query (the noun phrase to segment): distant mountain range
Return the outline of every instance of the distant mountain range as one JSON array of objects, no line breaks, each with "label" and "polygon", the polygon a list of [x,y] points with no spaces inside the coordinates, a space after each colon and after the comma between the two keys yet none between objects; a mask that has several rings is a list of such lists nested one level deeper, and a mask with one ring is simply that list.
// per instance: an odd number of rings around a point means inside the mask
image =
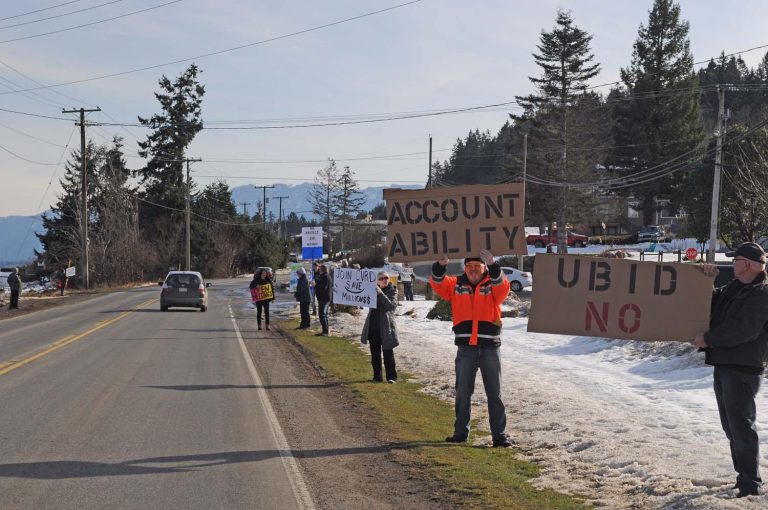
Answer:
[{"label": "distant mountain range", "polygon": [[[294,211],[298,216],[304,215],[308,219],[314,218],[308,198],[314,185],[309,182],[295,185],[275,184],[273,188],[266,189],[267,207],[267,215],[272,213],[276,219],[279,214],[279,200],[269,197],[289,197],[282,200],[282,208],[284,217]],[[251,185],[232,187],[232,196],[238,211],[242,213],[244,208],[242,204],[246,203],[245,209],[249,215],[255,215],[257,204],[263,203],[264,191]],[[368,211],[383,202],[382,189],[389,188],[418,189],[423,186],[407,185],[392,185],[385,187],[370,187],[361,189],[360,193],[365,199],[362,209]]]},{"label": "distant mountain range", "polygon": [[8,266],[27,263],[34,258],[34,250],[42,248],[35,234],[42,231],[42,223],[40,215],[34,216],[16,216],[0,217],[0,266]]},{"label": "distant mountain range", "polygon": [[[39,215],[33,216],[14,216],[0,217],[0,267],[30,262],[34,257],[34,250],[42,249],[34,232],[42,232],[42,223]],[[292,212],[311,220],[314,216],[308,201],[309,194],[313,187],[313,183],[304,183],[295,185],[275,184],[273,188],[266,189],[267,205],[267,214],[272,213],[276,219],[279,213],[279,200],[270,197],[284,196],[282,203],[283,215],[286,216]],[[232,188],[232,197],[239,213],[243,212],[243,202],[248,215],[255,215],[257,205],[263,201],[263,191],[250,184]],[[368,211],[383,202],[382,191],[385,187],[369,187],[361,190],[361,195],[366,199],[362,209]],[[406,185],[393,185],[386,188],[416,189],[422,186]]]}]

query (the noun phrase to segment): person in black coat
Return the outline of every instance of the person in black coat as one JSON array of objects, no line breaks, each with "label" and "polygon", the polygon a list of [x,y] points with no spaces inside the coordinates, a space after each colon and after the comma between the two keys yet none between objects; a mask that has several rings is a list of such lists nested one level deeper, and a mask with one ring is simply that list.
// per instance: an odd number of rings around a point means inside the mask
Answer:
[{"label": "person in black coat", "polygon": [[372,382],[383,382],[381,364],[383,355],[386,381],[392,384],[397,382],[397,374],[393,348],[399,345],[399,342],[394,313],[397,305],[397,289],[390,283],[388,274],[381,270],[377,276],[377,308],[369,308],[369,312],[365,322],[361,336],[362,343],[369,343],[370,347],[373,375]]},{"label": "person in black coat", "polygon": [[295,299],[299,302],[300,308],[300,315],[301,319],[300,324],[296,329],[308,329],[310,326],[310,314],[309,312],[311,300],[310,290],[305,268],[302,267],[297,270],[298,280],[296,290],[294,294]]},{"label": "person in black coat", "polygon": [[[270,302],[274,300],[274,289],[272,280],[269,273],[263,269],[253,276],[254,278],[248,287],[252,290],[258,287],[267,286],[268,292],[260,294],[260,299],[257,300],[252,292],[257,310],[257,321],[258,329],[261,330],[262,318],[262,312],[264,313],[265,327],[266,330],[270,330],[269,323],[269,308]],[[264,295],[270,296],[272,297],[264,297]]]},{"label": "person in black coat", "polygon": [[329,332],[328,317],[329,304],[331,299],[331,295],[330,280],[326,266],[320,263],[315,274],[315,294],[317,301],[318,315],[322,330],[316,336],[328,336]]},{"label": "person in black coat", "polygon": [[[736,477],[737,498],[759,495],[762,482],[759,470],[759,444],[755,398],[759,389],[768,358],[768,276],[765,271],[766,254],[760,245],[750,242],[742,243],[735,251],[725,254],[734,258],[734,279],[728,284],[713,291],[709,330],[695,335],[690,341],[705,352],[705,363],[714,366],[714,389],[722,426],[729,443]],[[701,264],[702,271],[709,276],[717,276],[718,270],[714,264]]]},{"label": "person in black coat", "polygon": [[19,298],[21,287],[21,280],[19,276],[18,277],[19,269],[15,267],[11,272],[7,279],[8,286],[10,287],[11,295],[9,306],[9,309],[19,309]]}]

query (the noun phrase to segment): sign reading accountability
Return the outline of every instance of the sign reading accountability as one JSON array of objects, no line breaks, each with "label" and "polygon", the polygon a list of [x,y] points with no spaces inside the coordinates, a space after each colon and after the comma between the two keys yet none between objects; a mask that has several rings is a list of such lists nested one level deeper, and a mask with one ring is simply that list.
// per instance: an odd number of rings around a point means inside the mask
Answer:
[{"label": "sign reading accountability", "polygon": [[479,250],[486,249],[495,254],[527,254],[524,230],[524,186],[520,183],[500,185],[472,185],[456,187],[445,187],[416,190],[384,189],[383,194],[387,204],[387,249],[389,261],[407,261],[436,260],[445,255],[451,258],[478,256]]},{"label": "sign reading accountability", "polygon": [[322,259],[323,247],[323,231],[322,227],[302,227],[302,258],[306,260],[313,259]]},{"label": "sign reading accountability", "polygon": [[697,267],[685,264],[645,262],[627,260],[547,254],[535,256],[534,273],[535,289],[533,293],[527,331],[641,340],[687,340],[697,333],[709,330],[709,318],[713,279],[704,275]]},{"label": "sign reading accountability", "polygon": [[345,268],[334,268],[333,279],[333,304],[350,305],[372,308],[376,308],[377,302],[377,293],[376,289],[377,283],[377,271],[366,269],[361,270]]}]

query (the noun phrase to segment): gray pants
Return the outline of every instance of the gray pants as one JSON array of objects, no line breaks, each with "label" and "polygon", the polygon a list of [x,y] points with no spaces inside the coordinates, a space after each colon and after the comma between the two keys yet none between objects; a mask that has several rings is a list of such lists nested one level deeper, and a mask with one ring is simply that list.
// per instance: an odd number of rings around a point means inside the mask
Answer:
[{"label": "gray pants", "polygon": [[490,427],[493,438],[505,438],[506,421],[505,408],[501,398],[501,370],[499,348],[495,347],[467,346],[459,345],[455,362],[456,386],[454,436],[464,438],[468,437],[470,428],[471,406],[471,398],[474,391],[477,370],[480,370],[487,399]]}]

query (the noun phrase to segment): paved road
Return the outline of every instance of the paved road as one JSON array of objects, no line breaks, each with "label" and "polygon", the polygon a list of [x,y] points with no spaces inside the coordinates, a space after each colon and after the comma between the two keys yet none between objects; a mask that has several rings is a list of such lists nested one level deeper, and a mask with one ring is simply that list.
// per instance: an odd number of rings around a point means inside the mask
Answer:
[{"label": "paved road", "polygon": [[231,316],[230,302],[242,296],[243,281],[215,282],[210,291],[208,312],[177,310],[160,313],[157,287],[103,295],[89,301],[0,321],[0,509],[87,509],[91,508],[166,509],[310,508],[314,507],[256,373]]}]

